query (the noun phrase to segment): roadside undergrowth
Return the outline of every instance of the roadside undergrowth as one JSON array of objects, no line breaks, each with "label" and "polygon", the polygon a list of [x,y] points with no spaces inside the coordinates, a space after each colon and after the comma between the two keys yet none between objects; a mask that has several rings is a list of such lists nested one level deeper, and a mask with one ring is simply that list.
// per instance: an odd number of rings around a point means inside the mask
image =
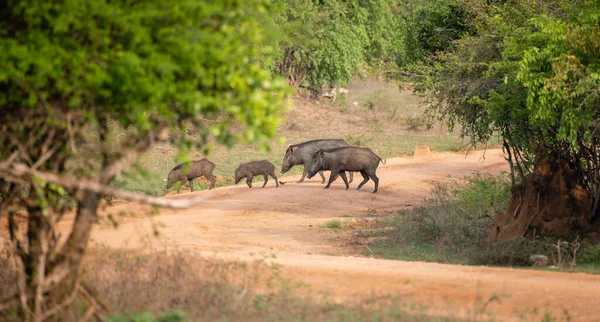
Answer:
[{"label": "roadside undergrowth", "polygon": [[[394,296],[382,296],[342,302],[331,301],[328,294],[312,292],[307,285],[284,278],[280,274],[281,267],[264,259],[247,262],[228,261],[203,257],[186,251],[172,250],[165,252],[142,253],[109,249],[104,247],[91,249],[83,267],[83,277],[86,283],[93,286],[102,301],[110,306],[112,312],[102,318],[108,321],[293,321],[454,321],[448,318],[427,317],[426,309],[404,301]],[[0,265],[0,298],[15,287],[11,281],[13,269],[7,256],[1,256]],[[60,321],[78,321],[86,314],[86,306],[76,300],[65,315],[60,317]],[[14,321],[9,312],[3,316],[0,312],[0,320]]]},{"label": "roadside undergrowth", "polygon": [[551,269],[574,270],[594,273],[600,271],[600,247],[580,241],[576,235],[571,240],[561,240],[554,238],[538,238],[534,240],[520,238],[489,244],[485,243],[485,238],[492,227],[495,213],[507,211],[510,194],[510,181],[505,173],[499,176],[477,174],[452,183],[437,184],[421,206],[411,210],[399,212],[380,220],[365,233],[370,240],[368,253],[364,254],[391,259],[414,260],[459,264],[509,266],[531,266],[531,255],[546,255]]}]

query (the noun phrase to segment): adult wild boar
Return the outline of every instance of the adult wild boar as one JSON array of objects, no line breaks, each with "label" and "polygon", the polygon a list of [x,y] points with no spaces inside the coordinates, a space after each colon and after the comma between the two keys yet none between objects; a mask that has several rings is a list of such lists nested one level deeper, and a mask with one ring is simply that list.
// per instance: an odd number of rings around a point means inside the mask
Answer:
[{"label": "adult wild boar", "polygon": [[264,183],[262,187],[264,188],[267,184],[269,175],[274,179],[276,183],[276,187],[280,186],[279,185],[278,180],[275,174],[275,168],[273,164],[267,160],[263,160],[259,161],[253,161],[248,163],[242,164],[235,170],[235,184],[239,183],[240,180],[245,177],[247,185],[252,189],[252,180],[254,176],[259,175],[264,175]]},{"label": "adult wild boar", "polygon": [[214,189],[215,183],[215,178],[212,173],[215,167],[214,163],[205,158],[201,160],[178,164],[171,170],[168,176],[166,188],[168,189],[174,184],[181,181],[183,185],[188,182],[191,190],[193,193],[193,179],[203,176],[210,181],[210,189]]},{"label": "adult wild boar", "polygon": [[308,178],[313,177],[318,171],[331,170],[331,175],[325,189],[329,188],[332,182],[340,175],[346,185],[348,191],[349,185],[344,171],[359,171],[364,179],[359,185],[357,190],[361,188],[370,178],[374,181],[375,186],[374,193],[378,192],[378,184],[379,180],[375,173],[380,161],[383,165],[385,162],[368,148],[350,147],[341,147],[339,148],[320,150],[315,153],[308,170]]},{"label": "adult wild boar", "polygon": [[[316,140],[313,140],[291,145],[289,145],[283,160],[281,172],[282,174],[290,170],[293,166],[302,164],[304,168],[302,176],[298,183],[302,183],[304,180],[308,172],[308,168],[311,163],[313,155],[320,149],[327,149],[350,146],[345,140],[339,139],[320,139]],[[324,184],[325,178],[322,171],[318,171]],[[350,176],[350,183],[353,179],[353,174],[351,171]]]}]

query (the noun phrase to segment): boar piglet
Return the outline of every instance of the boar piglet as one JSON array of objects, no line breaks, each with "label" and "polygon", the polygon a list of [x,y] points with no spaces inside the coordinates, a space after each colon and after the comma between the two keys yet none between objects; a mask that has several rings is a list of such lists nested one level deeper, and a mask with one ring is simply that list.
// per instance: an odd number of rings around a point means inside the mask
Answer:
[{"label": "boar piglet", "polygon": [[235,184],[239,183],[242,178],[246,178],[246,182],[249,188],[252,188],[252,181],[254,176],[260,175],[264,175],[264,183],[262,187],[264,188],[267,184],[269,175],[274,179],[277,187],[279,186],[278,180],[275,174],[275,168],[273,164],[267,160],[261,160],[259,161],[253,161],[248,163],[242,164],[235,170]]},{"label": "boar piglet", "polygon": [[178,164],[170,171],[168,176],[166,188],[168,189],[175,183],[180,181],[184,184],[188,182],[191,190],[193,193],[193,179],[203,176],[210,181],[210,189],[214,189],[215,185],[215,178],[212,173],[215,167],[214,163],[206,159],[201,160]]}]

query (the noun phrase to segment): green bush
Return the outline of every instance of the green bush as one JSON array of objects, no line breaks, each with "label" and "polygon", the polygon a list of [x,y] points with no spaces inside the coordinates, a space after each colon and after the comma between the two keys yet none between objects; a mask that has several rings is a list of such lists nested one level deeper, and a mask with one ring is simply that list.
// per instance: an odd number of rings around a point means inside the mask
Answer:
[{"label": "green bush", "polygon": [[588,243],[584,243],[582,248],[581,253],[578,257],[578,263],[585,264],[591,264],[600,263],[600,245],[593,245]]},{"label": "green bush", "polygon": [[508,240],[502,241],[476,249],[470,253],[470,263],[475,264],[479,264],[505,266],[527,266],[531,264],[529,259],[531,255],[538,254],[549,255],[551,252],[551,244],[546,241],[531,240],[521,237]]},{"label": "green bush", "polygon": [[333,220],[335,221],[330,221],[328,222],[323,226],[320,228],[338,229],[341,228],[341,222],[337,220]]},{"label": "green bush", "polygon": [[356,146],[364,146],[370,141],[374,138],[370,137],[367,137],[363,134],[357,135],[349,133],[345,136],[345,140],[351,145]]}]

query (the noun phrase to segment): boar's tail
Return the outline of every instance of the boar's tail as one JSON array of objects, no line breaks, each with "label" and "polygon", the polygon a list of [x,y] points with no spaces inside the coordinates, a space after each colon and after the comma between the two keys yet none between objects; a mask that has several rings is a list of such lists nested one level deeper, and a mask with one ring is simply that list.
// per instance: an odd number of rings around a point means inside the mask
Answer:
[{"label": "boar's tail", "polygon": [[386,164],[386,160],[382,159],[381,157],[376,154],[375,154],[379,159],[381,163],[385,165]]}]

